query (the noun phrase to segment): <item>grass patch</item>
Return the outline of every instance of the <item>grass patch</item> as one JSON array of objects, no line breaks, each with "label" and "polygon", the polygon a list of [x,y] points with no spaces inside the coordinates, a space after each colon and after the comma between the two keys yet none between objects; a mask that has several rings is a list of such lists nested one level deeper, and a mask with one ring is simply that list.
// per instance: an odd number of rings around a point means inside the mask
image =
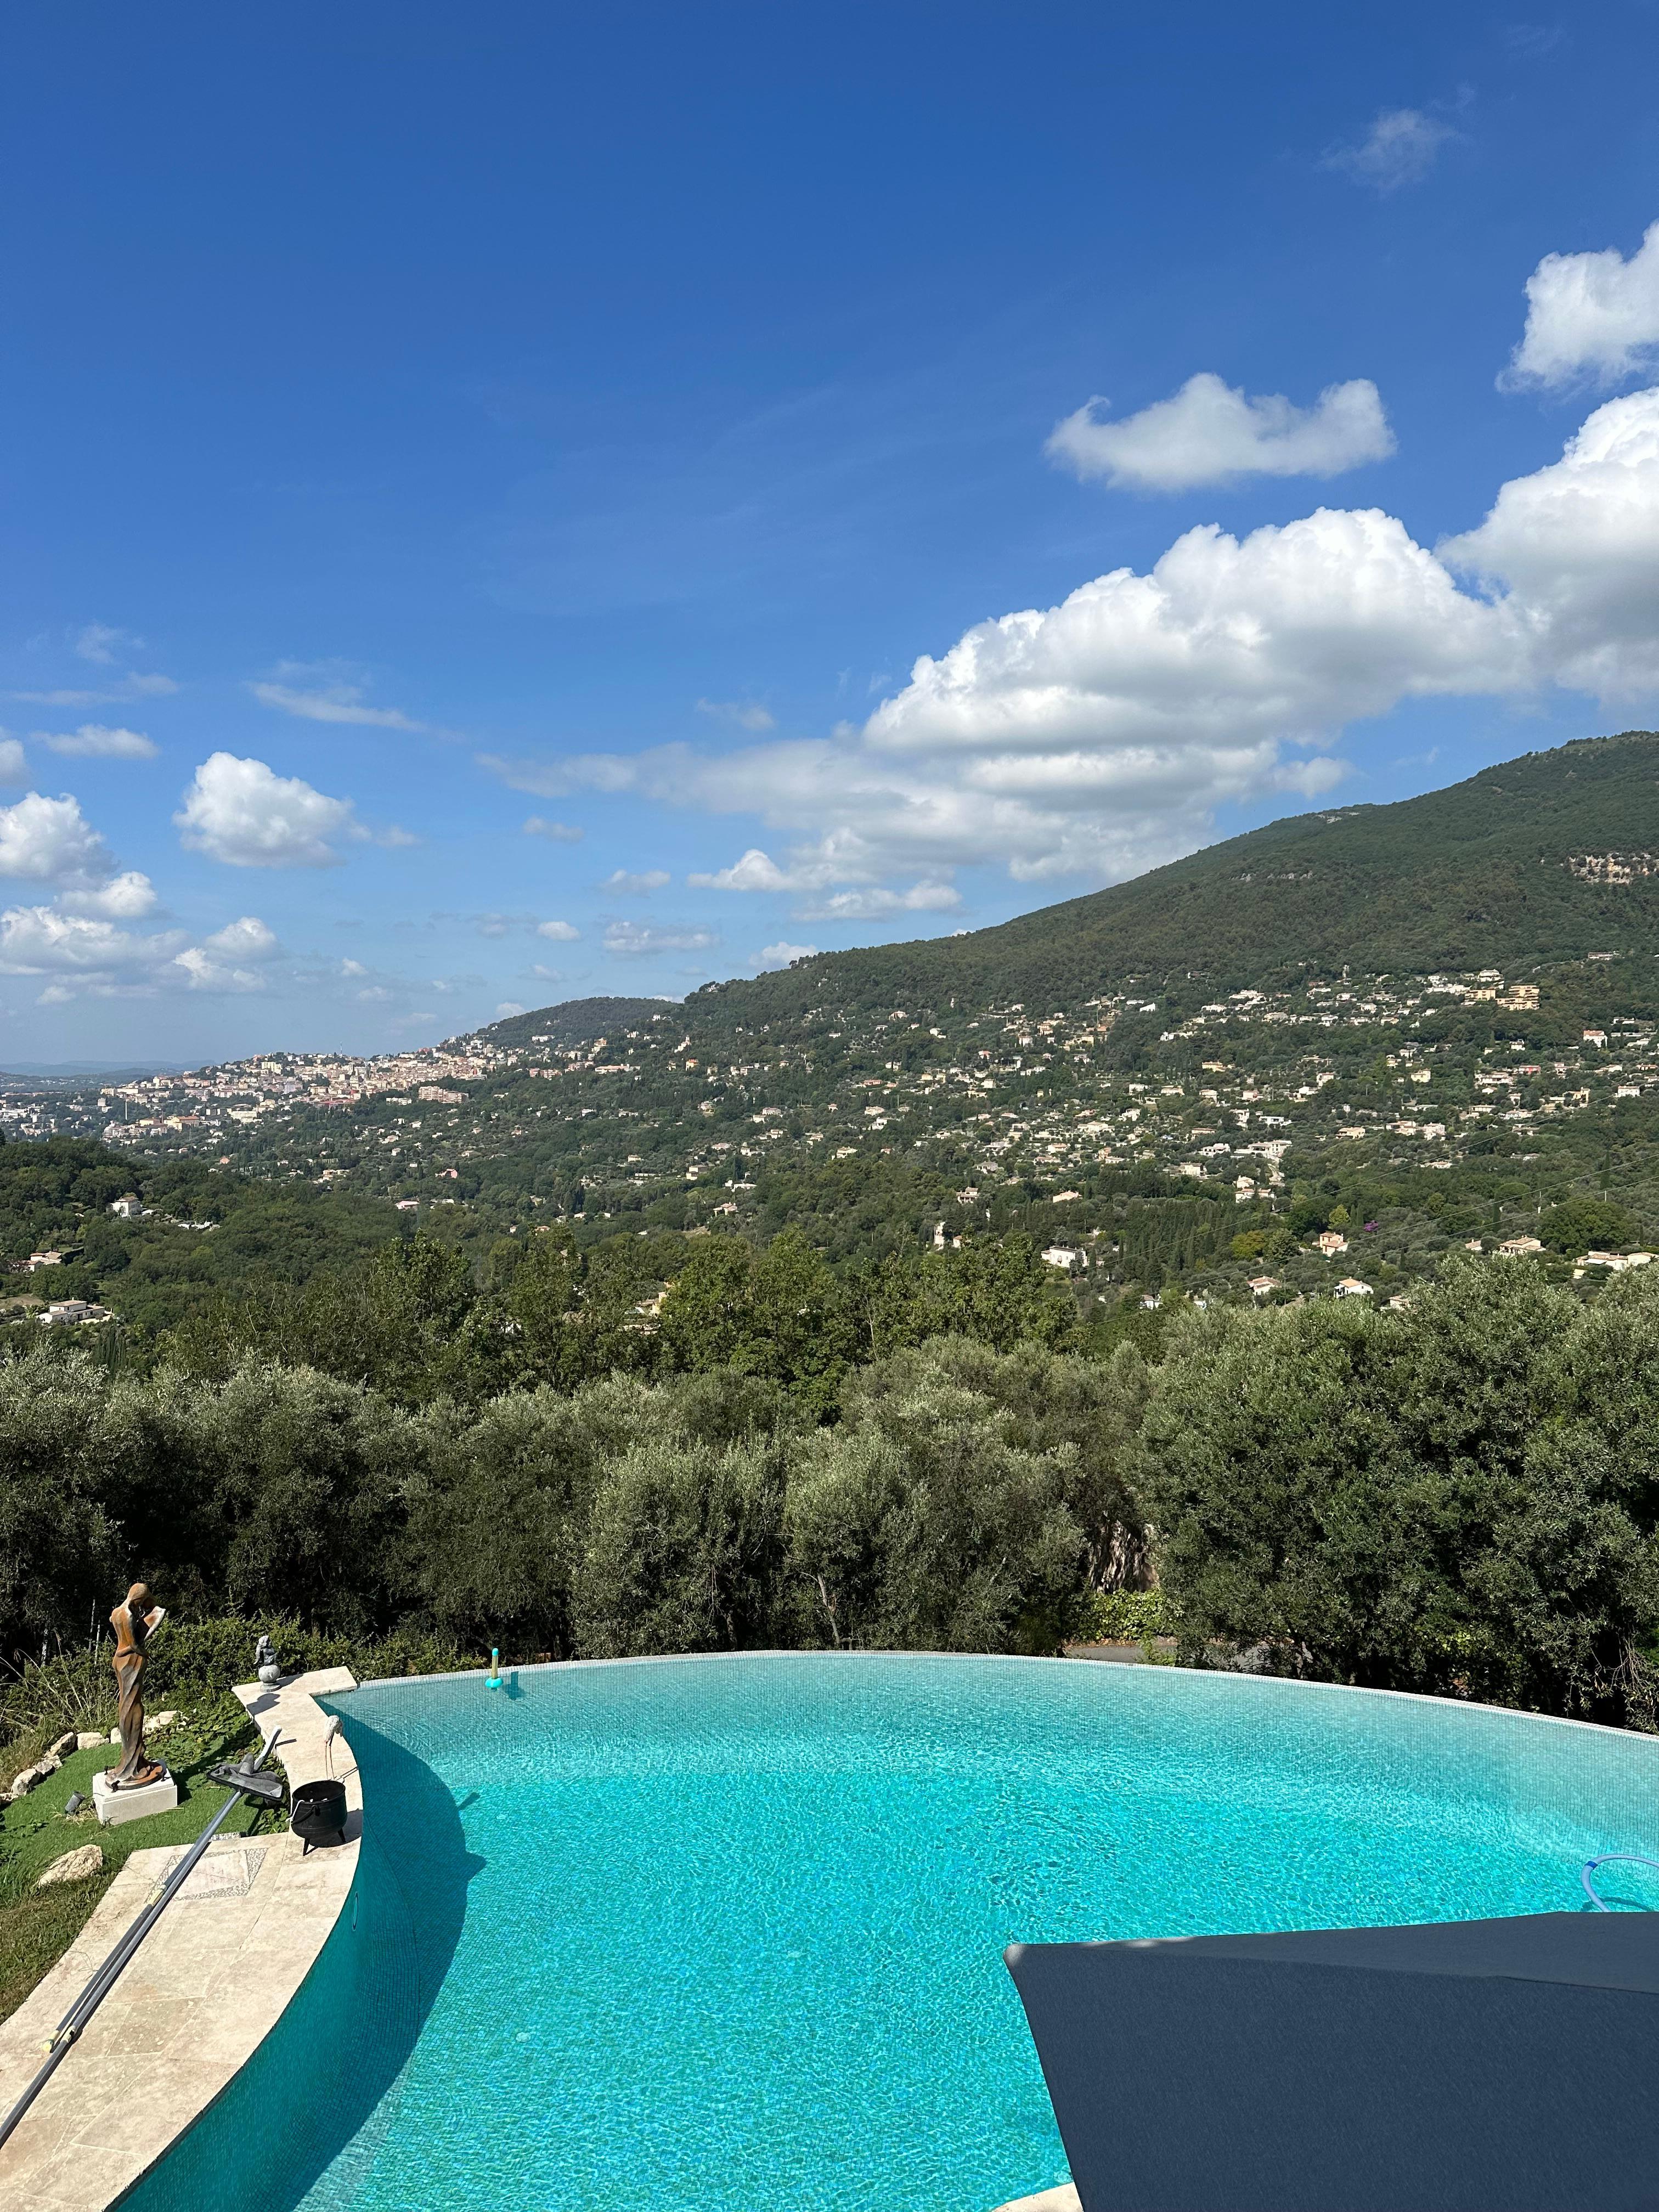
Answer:
[{"label": "grass patch", "polygon": [[[180,1788],[180,1803],[174,1811],[111,1828],[100,1828],[90,1807],[71,1818],[64,1809],[72,1793],[89,1796],[94,1774],[119,1762],[119,1747],[107,1745],[74,1754],[52,1775],[0,1815],[0,2021],[9,2016],[75,1939],[132,1850],[193,1842],[230,1793],[205,1779],[207,1767],[258,1742],[256,1729],[234,1699],[227,1695],[202,1702],[183,1723],[154,1740],[153,1754],[165,1759]],[[103,1872],[80,1882],[40,1890],[34,1886],[44,1868],[65,1853],[94,1841],[106,1855]],[[252,1833],[262,1815],[244,1801],[227,1819],[220,1833]]]}]

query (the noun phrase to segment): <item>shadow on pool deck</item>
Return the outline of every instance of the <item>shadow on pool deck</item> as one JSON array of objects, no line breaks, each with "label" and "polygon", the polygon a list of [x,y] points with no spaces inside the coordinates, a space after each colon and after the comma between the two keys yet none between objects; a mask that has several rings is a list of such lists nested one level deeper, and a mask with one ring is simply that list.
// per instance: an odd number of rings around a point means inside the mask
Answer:
[{"label": "shadow on pool deck", "polygon": [[347,1740],[361,1769],[365,1805],[364,1839],[353,1894],[311,1972],[275,2029],[201,2118],[119,2203],[126,2212],[220,2212],[230,2202],[250,2212],[290,2212],[331,2166],[341,2162],[330,2199],[349,2204],[374,2160],[396,2107],[395,2085],[441,1987],[461,1934],[470,1881],[485,1862],[469,1851],[452,1793],[421,1760],[368,1724],[346,1718]]}]

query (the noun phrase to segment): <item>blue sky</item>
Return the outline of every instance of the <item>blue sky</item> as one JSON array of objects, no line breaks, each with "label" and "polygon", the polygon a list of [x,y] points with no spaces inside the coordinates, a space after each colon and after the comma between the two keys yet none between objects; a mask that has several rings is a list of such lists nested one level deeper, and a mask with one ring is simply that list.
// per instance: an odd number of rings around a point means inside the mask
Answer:
[{"label": "blue sky", "polygon": [[1629,4],[1537,17],[1437,8],[1121,10],[1072,6],[398,6],[34,9],[12,23],[0,145],[5,178],[0,669],[0,1060],[203,1059],[284,1045],[385,1048],[590,992],[672,993],[816,948],[975,927],[1097,885],[1324,798],[1391,799],[1533,746],[1650,720],[1659,682],[1659,237],[1656,9]]}]

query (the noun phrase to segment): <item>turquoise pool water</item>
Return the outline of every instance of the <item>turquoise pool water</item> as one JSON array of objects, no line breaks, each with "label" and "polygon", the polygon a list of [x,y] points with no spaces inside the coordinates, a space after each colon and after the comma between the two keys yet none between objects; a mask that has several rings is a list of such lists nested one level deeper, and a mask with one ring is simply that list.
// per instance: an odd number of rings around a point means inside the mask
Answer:
[{"label": "turquoise pool water", "polygon": [[[285,2020],[216,2107],[126,2201],[143,2212],[197,2212],[229,2202],[274,2212],[592,2212],[621,2203],[671,2212],[977,2212],[1065,2178],[1064,2156],[1001,1949],[1011,1942],[1456,1918],[1583,1906],[1578,1867],[1595,1850],[1659,1850],[1659,1743],[1479,1708],[1168,1669],[1054,1662],[869,1655],[746,1656],[526,1669],[495,1694],[477,1678],[369,1686],[331,1701],[362,1770],[368,1829],[354,1902]],[[1641,1870],[1609,1870],[1608,1895],[1638,1902]]]}]

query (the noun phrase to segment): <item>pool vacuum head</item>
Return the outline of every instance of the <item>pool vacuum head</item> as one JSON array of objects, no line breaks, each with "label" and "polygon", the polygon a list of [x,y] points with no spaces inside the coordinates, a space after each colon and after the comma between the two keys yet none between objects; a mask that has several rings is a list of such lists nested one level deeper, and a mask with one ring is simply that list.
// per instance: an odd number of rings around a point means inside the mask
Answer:
[{"label": "pool vacuum head", "polygon": [[285,1786],[281,1774],[258,1768],[254,1764],[256,1754],[249,1753],[239,1763],[222,1762],[209,1769],[209,1779],[234,1790],[264,1805],[280,1806]]}]

